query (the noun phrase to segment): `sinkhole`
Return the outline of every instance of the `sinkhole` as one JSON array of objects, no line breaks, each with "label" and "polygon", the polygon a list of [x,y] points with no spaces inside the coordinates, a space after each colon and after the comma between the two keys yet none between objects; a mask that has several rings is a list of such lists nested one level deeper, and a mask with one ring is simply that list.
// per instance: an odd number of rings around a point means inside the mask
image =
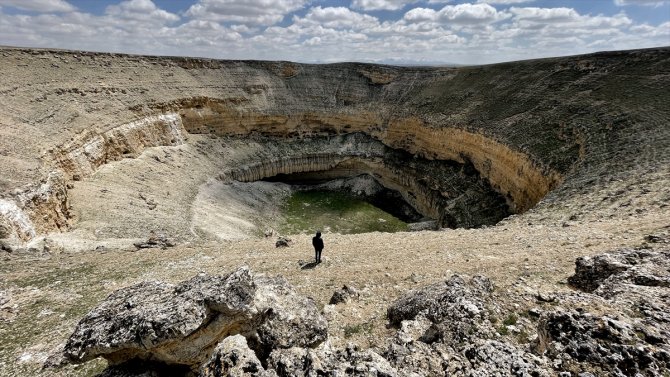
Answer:
[{"label": "sinkhole", "polygon": [[394,232],[436,227],[436,222],[432,219],[424,216],[404,200],[400,192],[385,187],[368,174],[336,179],[319,179],[319,175],[324,175],[328,172],[309,172],[311,173],[281,174],[265,180],[269,182],[277,182],[289,184],[291,194],[280,207],[283,215],[278,230],[283,234],[312,233],[316,230],[346,234],[364,233],[377,231],[384,232]]},{"label": "sinkhole", "polygon": [[[47,152],[58,170],[44,183],[55,185],[57,196],[43,198],[36,189],[24,211],[34,226],[26,231],[18,224],[12,225],[21,240],[29,239],[36,234],[73,227],[107,237],[122,235],[143,236],[150,229],[164,229],[179,237],[215,237],[219,239],[239,239],[262,234],[284,219],[285,234],[326,228],[342,233],[434,228],[473,228],[495,224],[512,214],[521,213],[533,207],[562,180],[561,175],[543,163],[491,136],[457,128],[420,122],[411,117],[388,120],[372,120],[368,118],[334,117],[328,114],[294,114],[289,117],[252,114],[228,114],[225,107],[202,106],[151,116],[114,128],[102,134],[87,133]],[[147,148],[161,146],[177,148],[151,151],[152,159],[140,158]],[[101,192],[99,200],[90,201],[91,192]],[[114,167],[102,169],[103,165],[118,161]],[[70,217],[70,206],[76,214]],[[97,190],[103,184],[106,191]]]},{"label": "sinkhole", "polygon": [[341,233],[361,233],[373,231],[389,232],[438,228],[471,228],[494,224],[512,213],[506,197],[495,190],[466,157],[463,162],[425,158],[400,149],[394,149],[366,135],[358,133],[325,137],[305,138],[282,144],[267,143],[268,156],[242,165],[224,174],[225,178],[242,182],[262,181],[289,185],[291,194],[281,207],[283,221],[280,229],[284,234],[307,233],[320,229]]}]

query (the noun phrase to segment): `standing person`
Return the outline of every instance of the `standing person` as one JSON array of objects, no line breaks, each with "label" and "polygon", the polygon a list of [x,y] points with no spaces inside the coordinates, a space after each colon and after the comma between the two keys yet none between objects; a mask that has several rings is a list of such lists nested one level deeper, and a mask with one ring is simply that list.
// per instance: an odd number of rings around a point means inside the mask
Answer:
[{"label": "standing person", "polygon": [[317,231],[315,236],[313,237],[312,242],[313,245],[315,249],[315,259],[316,263],[321,263],[321,253],[324,247],[324,243],[322,238],[321,237],[321,232]]}]

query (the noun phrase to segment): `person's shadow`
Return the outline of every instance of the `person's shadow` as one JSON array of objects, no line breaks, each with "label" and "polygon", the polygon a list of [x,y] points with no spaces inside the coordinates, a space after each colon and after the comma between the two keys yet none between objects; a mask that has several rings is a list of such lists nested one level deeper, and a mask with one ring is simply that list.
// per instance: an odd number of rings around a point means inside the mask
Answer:
[{"label": "person's shadow", "polygon": [[311,263],[307,263],[302,266],[301,269],[302,270],[314,269],[318,264],[317,262],[309,262]]}]

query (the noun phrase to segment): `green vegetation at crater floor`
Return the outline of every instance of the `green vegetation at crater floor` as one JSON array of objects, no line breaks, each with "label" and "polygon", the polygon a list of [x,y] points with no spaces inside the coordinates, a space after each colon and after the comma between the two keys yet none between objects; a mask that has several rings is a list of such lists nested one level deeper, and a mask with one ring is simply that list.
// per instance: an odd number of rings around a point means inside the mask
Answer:
[{"label": "green vegetation at crater floor", "polygon": [[407,230],[407,224],[386,212],[365,201],[345,193],[328,191],[303,191],[294,193],[283,206],[283,221],[280,226],[280,234],[312,233],[316,230],[346,234],[352,234],[378,231],[383,232],[398,232]]}]

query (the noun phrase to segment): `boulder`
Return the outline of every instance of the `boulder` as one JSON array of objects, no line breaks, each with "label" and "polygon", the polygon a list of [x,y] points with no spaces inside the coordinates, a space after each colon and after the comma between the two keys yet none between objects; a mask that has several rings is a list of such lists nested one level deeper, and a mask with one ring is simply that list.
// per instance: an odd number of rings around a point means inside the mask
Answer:
[{"label": "boulder", "polygon": [[350,344],[344,349],[332,349],[328,347],[324,347],[317,350],[311,350],[302,348],[278,349],[271,354],[268,363],[268,368],[273,370],[281,377],[335,376],[368,376],[391,377],[399,376],[396,370],[380,355],[372,350],[360,350],[355,346]]},{"label": "boulder", "polygon": [[565,310],[548,313],[541,317],[538,327],[538,337],[535,350],[554,360],[562,360],[564,368],[577,372],[583,371],[586,367],[600,375],[627,376],[661,376],[670,369],[670,354],[666,338],[658,344],[649,344],[642,333],[629,321],[618,320],[610,317]]},{"label": "boulder", "polygon": [[275,244],[275,245],[277,248],[284,247],[289,247],[292,240],[286,237],[280,236],[277,240]]},{"label": "boulder", "polygon": [[578,289],[588,292],[592,292],[598,288],[603,282],[611,276],[618,274],[631,268],[645,258],[649,252],[645,250],[620,250],[620,251],[593,256],[586,256],[578,258],[575,262],[576,266],[574,275],[568,278],[569,284]]},{"label": "boulder", "polygon": [[445,281],[408,292],[389,307],[387,312],[390,323],[400,328],[383,354],[400,375],[415,376],[431,375],[438,376],[549,376],[542,360],[506,339],[493,340],[500,337],[493,323],[498,321],[489,317],[491,312],[499,313],[503,311],[499,297],[493,296],[493,285],[489,279],[483,276],[475,276],[468,280],[456,274]]},{"label": "boulder", "polygon": [[387,311],[388,320],[395,326],[399,326],[403,320],[411,320],[421,314],[436,324],[449,317],[453,322],[462,317],[473,318],[479,316],[483,310],[483,300],[489,296],[493,289],[493,285],[489,279],[483,276],[475,276],[468,282],[458,275],[454,275],[446,281],[415,290],[410,291],[395,302]]},{"label": "boulder", "polygon": [[446,347],[440,343],[427,344],[421,341],[415,341],[408,343],[394,341],[390,343],[388,347],[383,354],[384,358],[397,370],[399,376],[444,376],[448,365],[448,359]]},{"label": "boulder", "polygon": [[227,376],[232,377],[255,376],[271,376],[272,374],[266,372],[253,350],[248,347],[246,339],[240,335],[234,335],[226,338],[218,344],[209,360],[200,370],[199,377],[214,377]]},{"label": "boulder", "polygon": [[356,288],[345,285],[340,289],[336,290],[333,294],[329,302],[330,305],[336,305],[342,303],[346,303],[352,300],[360,298],[360,294]]},{"label": "boulder", "polygon": [[547,376],[551,375],[545,370],[541,368],[540,363],[534,356],[519,349],[512,344],[494,340],[479,340],[465,348],[464,353],[467,360],[466,369],[467,371],[466,375],[475,376],[541,376]]},{"label": "boulder", "polygon": [[312,299],[297,295],[285,279],[268,277],[254,274],[245,266],[228,275],[222,276],[200,275],[176,285],[159,282],[145,282],[116,291],[81,320],[67,342],[64,351],[65,358],[73,363],[80,363],[101,356],[108,360],[112,366],[134,360],[148,360],[166,365],[185,366],[196,372],[209,360],[217,344],[232,335],[241,334],[248,340],[251,348],[263,357],[276,348],[313,347],[324,341],[327,336],[327,323],[320,313]]},{"label": "boulder", "polygon": [[169,238],[163,234],[156,234],[155,232],[151,232],[149,238],[145,241],[134,243],[134,246],[138,249],[157,248],[166,249],[169,247],[173,247],[176,245],[175,241]]},{"label": "boulder", "polygon": [[653,323],[652,327],[665,332],[670,336],[670,272],[670,250],[664,249],[659,250],[643,249],[624,249],[590,257],[584,257],[577,259],[575,273],[568,281],[575,287],[590,292],[617,304],[621,307],[641,314]]},{"label": "boulder", "polygon": [[[613,309],[606,315],[594,314],[579,310],[556,310],[542,314],[538,325],[537,352],[555,360],[562,360],[564,367],[575,373],[584,372],[586,365],[598,375],[632,376],[636,375],[659,376],[670,369],[670,273],[670,250],[664,249],[656,250],[642,248],[638,249],[621,249],[595,256],[578,258],[574,275],[569,278],[569,283],[574,287],[597,296],[594,300],[603,298]],[[579,300],[588,305],[588,295]]]}]

